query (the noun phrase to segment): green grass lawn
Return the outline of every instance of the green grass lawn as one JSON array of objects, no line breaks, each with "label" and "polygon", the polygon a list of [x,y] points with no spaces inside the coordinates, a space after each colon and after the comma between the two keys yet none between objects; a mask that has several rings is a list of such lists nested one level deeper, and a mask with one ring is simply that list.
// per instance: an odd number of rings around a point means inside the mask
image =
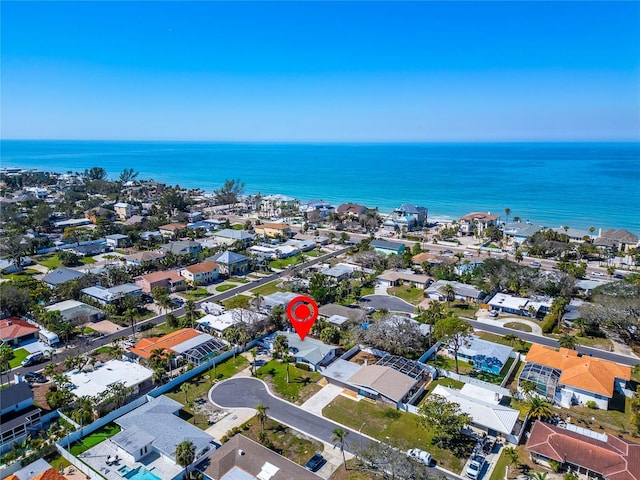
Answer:
[{"label": "green grass lawn", "polygon": [[48,254],[40,257],[33,258],[40,264],[44,266],[51,270],[62,267],[62,264],[57,255],[53,254]]},{"label": "green grass lawn", "polygon": [[502,449],[499,457],[496,463],[489,480],[503,480],[505,476],[506,466],[507,468],[510,464],[509,460],[504,453],[504,449]]},{"label": "green grass lawn", "polygon": [[184,291],[180,293],[181,296],[188,300],[196,301],[202,298],[207,297],[211,295],[206,289],[202,287],[198,287],[198,288],[191,290]]},{"label": "green grass lawn", "polygon": [[[433,433],[417,424],[418,415],[399,411],[392,407],[374,403],[365,400],[358,402],[339,396],[323,409],[323,415],[356,430],[362,428],[362,432],[375,438],[396,445],[402,449],[419,448],[429,451],[438,464],[455,472],[461,472],[466,456],[459,458],[447,449],[443,449],[432,443]],[[468,436],[468,446],[465,439],[464,449],[470,452],[473,448],[474,440]]]},{"label": "green grass lawn", "polygon": [[452,313],[458,316],[465,317],[475,318],[475,315],[479,309],[479,305],[459,302],[454,302],[449,309]]},{"label": "green grass lawn", "polygon": [[180,329],[181,328],[180,326],[172,327],[170,327],[166,322],[156,326],[154,330],[155,334],[153,335],[162,336],[171,333]]},{"label": "green grass lawn", "polygon": [[269,295],[273,293],[278,292],[285,291],[277,287],[277,281],[271,282],[251,290],[251,293],[256,294],[263,296]]},{"label": "green grass lawn", "polygon": [[283,269],[290,265],[295,265],[301,263],[303,260],[301,256],[295,255],[284,259],[280,259],[274,260],[269,263],[269,268]]},{"label": "green grass lawn", "polygon": [[393,287],[387,289],[387,294],[393,295],[406,301],[414,305],[418,305],[424,298],[424,289],[416,288],[410,285],[405,285],[401,286]]},{"label": "green grass lawn", "polygon": [[464,382],[445,377],[442,377],[430,382],[428,386],[425,390],[425,398],[434,390],[437,385],[441,385],[452,388],[456,389],[460,389],[464,386]]},{"label": "green grass lawn", "polygon": [[96,260],[94,258],[90,257],[83,257],[79,260],[83,264],[92,264],[96,263]]},{"label": "green grass lawn", "polygon": [[221,302],[225,307],[228,311],[234,308],[248,308],[251,298],[245,295],[237,295]]},{"label": "green grass lawn", "polygon": [[257,377],[269,381],[280,396],[289,401],[300,404],[321,389],[316,383],[322,376],[317,372],[310,372],[297,368],[291,364],[289,366],[290,384],[286,382],[286,365],[276,360],[272,360],[257,369]]},{"label": "green grass lawn", "polygon": [[223,284],[218,286],[214,289],[218,292],[223,292],[237,287],[237,285],[229,284]]},{"label": "green grass lawn", "polygon": [[56,453],[55,455],[46,459],[49,464],[55,469],[59,471],[72,465],[71,464],[71,463],[59,454]]},{"label": "green grass lawn", "polygon": [[110,423],[86,437],[76,442],[71,445],[71,453],[76,457],[105,440],[120,432],[120,427],[116,424]]},{"label": "green grass lawn", "polygon": [[303,253],[304,256],[313,257],[318,257],[322,254],[315,249],[312,250],[308,251]]},{"label": "green grass lawn", "polygon": [[231,229],[236,230],[244,230],[244,225],[242,224],[232,224],[231,227]]},{"label": "green grass lawn", "polygon": [[29,354],[27,350],[23,348],[20,348],[13,351],[14,355],[14,358],[9,361],[9,365],[11,369],[15,368],[20,366],[22,362]]},{"label": "green grass lawn", "polygon": [[236,277],[233,277],[229,278],[229,281],[242,284],[250,283],[250,281],[244,278]]},{"label": "green grass lawn", "polygon": [[366,288],[368,287],[363,287],[361,291],[361,296],[363,297],[367,295],[372,295],[375,293],[375,289],[374,287]]},{"label": "green grass lawn", "polygon": [[508,322],[504,324],[504,327],[520,331],[527,332],[532,332],[532,327],[529,325],[518,322]]},{"label": "green grass lawn", "polygon": [[97,334],[98,332],[92,328],[88,327],[84,327],[82,331],[84,335],[90,335]]},{"label": "green grass lawn", "polygon": [[9,274],[2,274],[1,277],[5,279],[11,279],[23,277],[28,277],[36,275],[42,273],[40,272],[26,267],[25,269],[19,272],[17,272]]},{"label": "green grass lawn", "polygon": [[491,333],[489,332],[479,331],[474,333],[475,335],[485,340],[500,344],[509,346],[513,348],[518,352],[526,354],[530,349],[532,344],[528,342],[524,342],[522,345],[519,341],[511,342],[509,340],[505,340],[503,336]]}]

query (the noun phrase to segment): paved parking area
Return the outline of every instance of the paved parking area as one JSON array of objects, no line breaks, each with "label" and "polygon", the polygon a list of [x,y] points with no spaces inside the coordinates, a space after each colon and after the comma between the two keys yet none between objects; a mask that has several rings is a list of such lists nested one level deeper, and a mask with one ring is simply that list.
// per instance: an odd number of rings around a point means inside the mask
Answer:
[{"label": "paved parking area", "polygon": [[328,384],[302,404],[301,407],[304,410],[321,416],[323,408],[336,398],[336,397],[342,393],[343,388],[332,384]]},{"label": "paved parking area", "polygon": [[384,308],[392,312],[396,312],[413,313],[415,309],[415,306],[397,297],[386,295],[371,295],[363,297],[360,301],[361,305],[378,309]]}]

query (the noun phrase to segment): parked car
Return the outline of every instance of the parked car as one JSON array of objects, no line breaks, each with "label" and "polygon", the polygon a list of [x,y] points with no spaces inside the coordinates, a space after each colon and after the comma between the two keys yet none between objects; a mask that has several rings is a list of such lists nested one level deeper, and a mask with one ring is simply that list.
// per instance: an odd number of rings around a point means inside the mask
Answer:
[{"label": "parked car", "polygon": [[489,313],[490,316],[495,318],[496,317],[500,314],[499,313],[497,310],[490,310]]},{"label": "parked car", "polygon": [[532,261],[531,263],[530,261],[530,266],[533,267],[537,267],[537,268],[541,267],[541,263],[536,261]]},{"label": "parked car", "polygon": [[485,458],[481,456],[474,456],[470,461],[466,471],[466,476],[473,480],[477,480],[480,476],[484,466],[486,462]]},{"label": "parked car", "polygon": [[448,254],[453,254],[453,250],[449,249],[445,249],[443,253]]},{"label": "parked car", "polygon": [[44,361],[44,356],[43,352],[36,352],[30,354],[23,360],[21,365],[24,367],[35,365],[43,361]]},{"label": "parked car", "polygon": [[46,383],[47,381],[46,377],[43,375],[39,373],[35,372],[28,372],[24,375],[24,379],[29,383]]},{"label": "parked car", "polygon": [[317,453],[306,463],[305,468],[310,471],[315,472],[319,470],[325,462],[324,458],[321,454]]},{"label": "parked car", "polygon": [[431,464],[432,459],[430,453],[423,450],[416,448],[414,448],[407,451],[407,455],[423,463],[427,466]]}]

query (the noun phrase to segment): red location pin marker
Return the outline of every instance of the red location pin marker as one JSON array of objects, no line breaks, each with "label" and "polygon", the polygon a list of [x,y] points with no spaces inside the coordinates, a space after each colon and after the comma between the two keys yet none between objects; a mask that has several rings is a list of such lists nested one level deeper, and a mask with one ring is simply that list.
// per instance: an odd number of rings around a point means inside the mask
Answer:
[{"label": "red location pin marker", "polygon": [[308,296],[297,296],[288,303],[287,310],[287,315],[292,324],[302,341],[304,341],[304,339],[312,327],[318,316],[318,306],[314,299]]}]

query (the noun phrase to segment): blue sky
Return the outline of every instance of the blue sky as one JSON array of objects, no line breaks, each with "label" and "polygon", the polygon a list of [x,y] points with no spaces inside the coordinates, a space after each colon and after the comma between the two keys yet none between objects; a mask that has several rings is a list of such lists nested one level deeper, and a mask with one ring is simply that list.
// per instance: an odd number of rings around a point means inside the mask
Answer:
[{"label": "blue sky", "polygon": [[318,2],[192,2],[1,2],[2,138],[275,141],[640,141],[640,2],[583,2]]}]

